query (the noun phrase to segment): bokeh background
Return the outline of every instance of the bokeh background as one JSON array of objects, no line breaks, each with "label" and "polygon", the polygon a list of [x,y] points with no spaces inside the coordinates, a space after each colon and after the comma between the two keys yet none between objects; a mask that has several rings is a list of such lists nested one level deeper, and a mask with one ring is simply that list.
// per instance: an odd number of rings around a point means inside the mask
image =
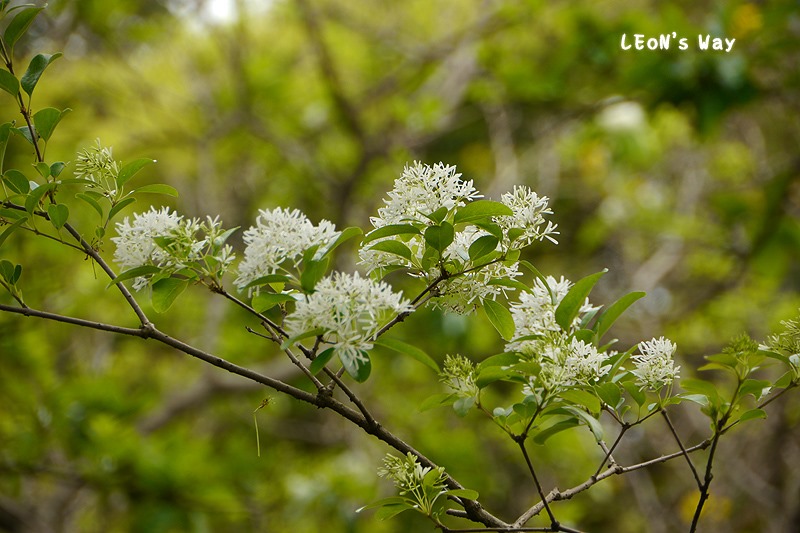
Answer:
[{"label": "bokeh background", "polygon": [[[527,256],[544,273],[576,279],[609,267],[592,300],[606,305],[631,289],[649,292],[614,329],[623,346],[663,334],[676,341],[684,378],[741,331],[761,340],[798,312],[800,277],[800,10],[796,1],[678,1],[674,2],[461,0],[53,0],[18,47],[23,60],[38,52],[65,52],[45,73],[34,95],[34,107],[71,107],[48,148],[47,159],[71,161],[98,137],[123,161],[145,156],[159,160],[136,179],[171,184],[181,192],[178,200],[153,197],[189,216],[221,215],[227,227],[251,225],[259,208],[298,207],[312,219],[365,227],[407,161],[454,163],[489,198],[524,183],[550,198],[561,232],[559,245],[539,244]],[[337,419],[153,343],[0,314],[0,530],[9,532],[184,531],[404,532],[433,530],[427,521],[407,513],[386,523],[354,510],[393,490],[374,474],[388,448]],[[449,408],[419,413],[419,403],[440,387],[433,372],[413,361],[376,351],[372,379],[357,388],[382,422],[481,494],[485,507],[510,520],[537,500],[522,463],[493,424],[475,414],[459,419]],[[800,531],[800,402],[796,395],[769,406],[769,419],[747,424],[723,439],[703,524],[704,531]],[[685,463],[674,462],[602,483],[556,508],[561,521],[588,531],[685,531],[697,498]],[[31,306],[134,327],[135,317],[84,256],[18,232],[3,245],[2,257],[24,264],[22,287]],[[276,349],[244,331],[251,319],[196,286],[155,323],[166,332],[234,361],[306,387]],[[437,360],[456,351],[478,360],[503,350],[488,321],[426,311],[409,318],[395,334],[419,343]],[[587,432],[572,430],[533,450],[547,488],[573,486],[592,474],[601,455]],[[658,423],[634,434],[616,458],[627,464],[675,450]],[[688,51],[622,51],[621,35],[674,33],[689,38]],[[706,438],[708,422],[688,405],[674,413],[687,444]],[[731,53],[696,50],[698,33],[737,39]],[[10,145],[5,168],[29,165],[30,148],[17,138]],[[253,411],[269,395],[273,401],[258,413],[262,456],[257,457]],[[0,94],[2,122],[16,118],[12,99]],[[352,246],[340,252],[338,268],[354,269]],[[72,214],[90,232],[95,213]],[[142,198],[125,213],[148,209]],[[110,259],[114,248],[108,240],[102,252]]]}]

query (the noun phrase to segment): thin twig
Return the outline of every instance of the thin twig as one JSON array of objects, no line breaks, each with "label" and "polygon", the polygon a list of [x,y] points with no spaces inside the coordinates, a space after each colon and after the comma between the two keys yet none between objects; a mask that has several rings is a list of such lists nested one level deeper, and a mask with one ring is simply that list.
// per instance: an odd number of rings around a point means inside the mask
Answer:
[{"label": "thin twig", "polygon": [[516,440],[525,459],[526,463],[534,481],[538,494],[551,522],[551,530],[558,531],[559,524],[552,511],[549,505],[533,466],[525,445],[525,438],[523,437]]},{"label": "thin twig", "polygon": [[666,411],[662,409],[661,413],[677,443],[683,454],[696,481],[698,488],[701,488],[703,484],[694,465],[685,448],[679,436]]}]

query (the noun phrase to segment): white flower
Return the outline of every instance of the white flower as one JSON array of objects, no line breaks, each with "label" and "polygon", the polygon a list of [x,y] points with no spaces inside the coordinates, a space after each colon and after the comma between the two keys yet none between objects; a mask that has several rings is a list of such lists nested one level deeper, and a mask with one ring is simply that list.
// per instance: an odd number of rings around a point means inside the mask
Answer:
[{"label": "white flower", "polygon": [[673,357],[677,347],[674,343],[663,337],[657,339],[653,338],[651,341],[641,342],[637,345],[641,353],[633,356],[632,360],[636,367],[632,372],[637,378],[637,384],[641,387],[648,386],[651,390],[658,391],[663,387],[672,384],[675,379],[679,377],[679,366],[674,365]]},{"label": "white flower", "polygon": [[291,260],[297,265],[305,251],[315,245],[321,250],[336,239],[340,232],[336,231],[334,225],[327,220],[323,220],[315,227],[303,213],[296,209],[292,210],[277,208],[273,210],[260,210],[254,226],[245,231],[243,238],[246,245],[243,261],[239,265],[239,276],[234,283],[241,289],[258,278],[275,273],[284,261]]},{"label": "white flower", "polygon": [[[173,236],[176,231],[180,230],[183,217],[165,207],[159,210],[151,206],[151,210],[140,214],[134,214],[132,223],[128,216],[121,222],[116,224],[118,236],[111,239],[116,245],[114,260],[122,269],[127,270],[146,265],[165,267],[170,265],[172,261],[170,254],[156,243],[155,238]],[[147,284],[147,278],[139,277],[134,282],[133,288],[138,291]]]},{"label": "white flower", "polygon": [[373,348],[374,336],[383,325],[398,314],[411,312],[415,309],[398,293],[393,292],[388,284],[361,277],[358,273],[350,275],[344,273],[336,272],[322,280],[316,285],[314,293],[308,295],[297,303],[295,311],[287,319],[287,328],[290,335],[294,336],[303,332],[319,328],[325,330],[324,339],[335,344],[334,350],[343,362],[365,361],[367,356],[363,353]]},{"label": "white flower", "polygon": [[600,354],[595,346],[574,338],[570,341],[569,350],[565,363],[570,373],[573,384],[587,385],[595,382],[608,373],[612,365],[603,365],[610,355],[605,353]]},{"label": "white flower", "polygon": [[[555,311],[558,305],[572,286],[571,282],[563,277],[558,280],[548,275],[545,283],[538,278],[534,280],[531,292],[521,292],[518,303],[512,303],[510,309],[515,326],[516,337],[545,336],[561,332],[561,328],[557,323],[555,317]],[[534,357],[542,348],[542,340],[526,339],[519,341],[512,341],[506,345],[506,350],[519,352]],[[587,303],[581,310],[583,312],[590,308]]]},{"label": "white flower", "polygon": [[520,235],[507,244],[512,248],[523,248],[538,240],[548,239],[556,245],[557,241],[552,236],[558,234],[557,227],[552,221],[546,221],[545,215],[551,215],[552,211],[548,207],[549,199],[545,196],[539,197],[537,193],[524,186],[515,186],[512,192],[503,194],[500,201],[513,211],[513,215],[501,217],[497,217],[496,223],[507,233],[510,229],[515,228],[522,230]]},{"label": "white flower", "polygon": [[393,189],[388,193],[389,199],[384,201],[385,206],[378,209],[378,216],[370,219],[376,228],[386,225],[407,223],[411,221],[428,223],[425,217],[442,208],[449,210],[463,205],[472,200],[482,197],[474,187],[472,180],[466,181],[460,179],[461,174],[456,172],[456,167],[440,163],[430,166],[415,161],[413,166],[406,166],[401,177],[395,180]]},{"label": "white flower", "polygon": [[116,178],[119,173],[119,168],[118,163],[113,159],[111,147],[102,147],[100,139],[96,139],[96,146],[85,150],[77,154],[74,173],[77,178],[82,179],[87,179],[95,183],[110,195],[113,195],[116,191]]}]

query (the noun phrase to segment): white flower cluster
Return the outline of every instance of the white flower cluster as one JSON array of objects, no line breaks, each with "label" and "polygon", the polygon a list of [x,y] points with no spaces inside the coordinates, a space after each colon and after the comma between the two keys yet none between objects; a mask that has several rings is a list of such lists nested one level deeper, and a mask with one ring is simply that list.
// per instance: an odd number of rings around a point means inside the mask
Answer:
[{"label": "white flower cluster", "polygon": [[[186,219],[165,207],[158,210],[153,207],[147,212],[133,214],[133,221],[128,217],[116,224],[117,236],[111,239],[116,245],[114,260],[123,270],[149,265],[156,266],[169,273],[185,268],[189,263],[201,260],[206,255],[213,256],[217,264],[215,270],[221,274],[226,270],[235,257],[230,246],[214,243],[224,232],[218,219],[208,218],[206,222],[201,223],[198,219]],[[141,276],[134,279],[133,288],[139,290],[148,284],[150,276]],[[205,233],[205,238],[198,238],[197,233]]]},{"label": "white flower cluster", "polygon": [[555,244],[558,244],[553,236],[558,234],[557,225],[545,219],[545,215],[551,215],[553,211],[548,208],[549,199],[545,196],[539,197],[537,193],[525,186],[515,186],[512,192],[503,194],[500,201],[513,211],[513,215],[506,217],[497,217],[497,223],[505,232],[507,238],[511,230],[516,228],[522,232],[518,236],[509,240],[508,245],[511,249],[519,249],[546,238]]},{"label": "white flower cluster", "polygon": [[[433,469],[430,467],[423,467],[418,461],[417,457],[410,452],[403,458],[397,457],[391,454],[386,455],[383,462],[383,467],[378,470],[378,476],[392,479],[396,487],[401,490],[400,494],[411,496],[425,495],[425,491],[418,490],[423,486],[423,481],[428,474]],[[430,485],[443,491],[446,487],[445,482],[446,479],[444,467],[438,467],[436,470],[437,475]],[[419,502],[424,505],[427,502]]]},{"label": "white flower cluster", "polygon": [[286,323],[289,334],[295,336],[304,332],[319,328],[326,331],[325,340],[335,344],[334,351],[343,362],[348,364],[366,360],[365,352],[372,349],[374,336],[387,321],[401,313],[412,312],[414,308],[398,293],[393,292],[388,284],[361,277],[358,273],[350,274],[336,272],[318,282],[314,292],[297,302],[296,309],[287,319]]},{"label": "white flower cluster", "polygon": [[638,343],[640,354],[632,356],[632,360],[636,368],[632,372],[637,378],[637,384],[641,387],[645,387],[658,392],[662,387],[671,385],[679,376],[680,366],[675,366],[673,358],[677,348],[675,344],[668,339],[661,337],[650,341]]},{"label": "white flower cluster", "polygon": [[558,306],[573,284],[564,278],[557,280],[549,275],[544,282],[537,277],[530,293],[521,293],[519,302],[511,305],[511,311],[515,326],[516,339],[506,344],[506,351],[518,353],[541,366],[541,370],[538,376],[532,377],[531,388],[542,387],[547,390],[552,391],[575,385],[586,385],[595,382],[608,373],[611,367],[605,363],[612,354],[598,352],[597,347],[570,336],[584,314],[595,310],[586,299],[569,331],[563,331],[556,321],[555,312]]},{"label": "white flower cluster", "polygon": [[93,182],[109,196],[113,196],[116,192],[116,178],[119,173],[119,168],[118,163],[113,159],[111,147],[103,147],[99,139],[96,139],[96,146],[87,149],[77,154],[75,165],[75,176],[80,179],[87,179]]},{"label": "white flower cluster", "polygon": [[333,242],[340,234],[331,222],[323,220],[316,226],[299,210],[277,208],[272,210],[260,210],[256,221],[256,225],[245,231],[243,238],[246,245],[244,257],[238,268],[239,275],[234,284],[241,289],[256,279],[275,273],[285,261],[290,260],[297,266],[305,251],[313,246],[318,246],[320,251]]},{"label": "white flower cluster", "polygon": [[465,357],[458,355],[455,356],[447,355],[444,362],[442,370],[440,374],[440,380],[455,394],[460,398],[477,398],[479,391],[475,380],[476,376],[474,363]]},{"label": "white flower cluster", "polygon": [[391,224],[401,224],[411,222],[427,222],[425,215],[429,215],[442,208],[449,210],[461,206],[472,200],[482,197],[475,188],[472,180],[466,181],[460,179],[461,174],[456,172],[456,167],[440,163],[430,166],[415,161],[413,166],[406,166],[400,178],[395,180],[393,189],[388,193],[389,199],[383,201],[386,205],[378,209],[378,217],[372,217],[371,221],[376,228]]},{"label": "white flower cluster", "polygon": [[[509,287],[488,283],[493,279],[514,279],[521,274],[516,263],[510,265],[500,262],[496,262],[479,269],[473,270],[445,280],[437,287],[438,298],[432,300],[432,305],[458,314],[467,314],[477,307],[482,300],[489,298],[494,299],[501,294],[505,294]],[[464,230],[456,233],[454,241],[445,251],[445,259],[455,258],[467,265],[469,260],[468,248],[479,238],[490,233],[474,226],[467,226]],[[431,272],[431,276],[435,276],[435,272]]]},{"label": "white flower cluster", "polygon": [[[506,351],[518,352],[528,356],[535,357],[540,353],[543,347],[554,334],[564,333],[556,322],[555,313],[556,309],[572,286],[571,282],[563,277],[558,280],[549,275],[544,282],[540,278],[535,279],[530,292],[524,292],[519,295],[519,302],[511,304],[510,309],[515,326],[515,332],[518,340],[514,340],[506,345]],[[587,299],[581,308],[573,323],[577,323],[584,314],[594,310]]]},{"label": "white flower cluster", "polygon": [[[440,163],[431,167],[415,161],[413,166],[407,166],[375,217],[370,219],[375,229],[389,225],[404,224],[416,225],[421,232],[433,223],[428,217],[443,209],[449,211],[481,197],[471,181],[462,180],[454,167]],[[440,254],[442,262],[455,262],[463,267],[457,274],[439,284],[431,304],[455,313],[464,314],[474,310],[484,298],[493,298],[509,289],[505,286],[487,283],[493,279],[513,279],[520,274],[516,264],[494,262],[473,270],[468,251],[470,246],[479,238],[490,233],[473,225],[468,225],[456,231],[453,242]],[[515,187],[513,191],[502,196],[502,202],[513,211],[513,215],[495,217],[495,221],[503,231],[503,239],[498,242],[497,251],[502,252],[522,248],[537,240],[548,239],[554,242],[553,235],[557,234],[556,225],[544,218],[551,213],[547,197],[541,197],[526,187]],[[385,250],[366,248],[360,251],[360,261],[370,272],[391,267],[411,268],[412,273],[430,282],[438,277],[441,271],[437,265],[427,270],[418,268],[424,261],[427,248],[423,234],[404,233],[377,239],[373,244],[392,240],[400,242],[412,252],[409,258]]]}]

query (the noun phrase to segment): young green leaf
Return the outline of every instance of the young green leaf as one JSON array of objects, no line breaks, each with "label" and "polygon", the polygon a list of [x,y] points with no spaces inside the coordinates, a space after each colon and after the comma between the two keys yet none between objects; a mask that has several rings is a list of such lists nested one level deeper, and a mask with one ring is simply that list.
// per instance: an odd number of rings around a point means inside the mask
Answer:
[{"label": "young green leaf", "polygon": [[371,231],[365,235],[362,244],[366,244],[374,240],[390,236],[406,234],[421,234],[420,230],[414,226],[409,224],[393,224],[380,227]]},{"label": "young green leaf", "polygon": [[6,239],[24,223],[27,221],[27,217],[21,218],[17,220],[10,225],[6,227],[0,235],[0,247],[4,243]]},{"label": "young green leaf", "polygon": [[21,171],[14,169],[8,169],[3,176],[3,180],[13,192],[20,194],[27,194],[30,190],[30,183],[28,179]]},{"label": "young green leaf", "polygon": [[120,211],[132,203],[136,201],[137,198],[129,197],[122,200],[111,208],[108,214],[108,221],[112,220]]},{"label": "young green leaf", "polygon": [[329,258],[324,258],[319,261],[304,261],[303,268],[300,279],[302,289],[306,292],[309,293],[313,292],[316,285],[322,278],[327,270],[329,262]]},{"label": "young green leaf", "polygon": [[161,272],[161,268],[153,265],[142,265],[123,272],[118,275],[105,287],[108,288],[114,285],[127,280],[143,276],[154,274]]},{"label": "young green leaf", "polygon": [[31,96],[44,70],[55,60],[62,56],[61,52],[53,54],[38,54],[32,58],[26,71],[22,77],[20,83],[24,91],[30,96]]},{"label": "young green leaf", "polygon": [[[145,166],[156,162],[155,160],[147,158],[140,158],[142,159],[137,159],[126,164],[121,168],[116,178],[116,184],[120,188]],[[137,190],[140,192],[160,192],[158,191],[141,191],[143,187]],[[163,194],[169,194],[168,192]]]},{"label": "young green leaf", "polygon": [[361,352],[365,360],[358,358],[353,358],[349,357],[340,359],[347,373],[357,382],[362,383],[367,380],[371,372],[371,363],[368,356],[365,352]]},{"label": "young green leaf", "polygon": [[551,437],[561,432],[579,425],[579,421],[574,418],[570,418],[558,422],[538,432],[533,439],[534,443],[542,445]]},{"label": "young green leaf", "polygon": [[13,55],[14,45],[30,26],[34,19],[43,8],[41,7],[29,7],[18,12],[7,27],[3,35],[3,40],[9,57]]},{"label": "young green leaf", "polygon": [[255,311],[259,313],[262,313],[272,308],[281,303],[295,300],[290,294],[280,294],[261,292],[252,298],[252,306]]},{"label": "young green leaf", "polygon": [[598,341],[601,339],[623,312],[635,302],[647,294],[643,292],[631,292],[618,300],[611,305],[603,312],[602,312],[594,326]]},{"label": "young green leaf", "polygon": [[489,222],[491,216],[508,216],[513,215],[513,211],[507,206],[499,202],[487,200],[479,200],[467,204],[456,211],[454,218],[454,223],[471,222],[482,219]]},{"label": "young green leaf", "polygon": [[489,299],[483,300],[483,308],[486,315],[495,328],[505,340],[509,341],[513,338],[515,330],[514,322],[511,313],[506,307],[499,303]]},{"label": "young green leaf", "polygon": [[469,258],[474,261],[494,251],[500,241],[494,235],[483,235],[474,241],[470,246],[468,250]]},{"label": "young green leaf", "polygon": [[453,242],[455,233],[452,225],[446,222],[442,222],[441,225],[428,227],[425,231],[424,238],[427,244],[432,248],[438,251],[440,254]]},{"label": "young green leaf", "polygon": [[441,406],[451,405],[459,398],[455,393],[437,393],[425,399],[419,406],[418,411],[423,412]]},{"label": "young green leaf", "polygon": [[568,331],[573,321],[587,297],[596,283],[607,271],[607,268],[602,271],[588,276],[578,281],[566,294],[557,308],[555,314],[556,322],[563,330]]},{"label": "young green leaf", "polygon": [[147,185],[134,189],[131,193],[145,193],[162,194],[174,197],[178,197],[178,192],[175,188],[168,185],[162,184],[153,184]]},{"label": "young green leaf", "polygon": [[309,370],[313,375],[315,375],[320,372],[330,360],[331,360],[335,353],[335,349],[331,347],[318,354],[314,360],[310,363]]},{"label": "young green leaf", "polygon": [[371,246],[368,250],[375,250],[390,253],[401,257],[410,261],[412,257],[412,252],[406,245],[398,241],[390,240],[385,241],[381,241]]},{"label": "young green leaf", "polygon": [[28,195],[25,200],[25,208],[28,213],[33,214],[36,208],[38,207],[41,200],[47,192],[55,187],[55,183],[49,183],[40,185],[33,189]]},{"label": "young green leaf", "polygon": [[165,278],[153,283],[152,290],[152,302],[153,308],[157,313],[162,313],[168,310],[177,298],[188,286],[188,281],[175,278]]},{"label": "young green leaf", "polygon": [[4,90],[10,94],[15,98],[19,92],[19,82],[15,76],[9,72],[5,70],[0,69],[0,89]]},{"label": "young green leaf", "polygon": [[70,108],[66,108],[62,111],[55,108],[44,108],[33,114],[33,119],[36,130],[38,134],[46,143],[50,138],[57,125],[63,117],[72,110]]},{"label": "young green leaf", "polygon": [[75,196],[91,206],[99,215],[102,222],[104,216],[102,207],[99,204],[94,198],[86,194],[82,193],[79,193]]},{"label": "young green leaf", "polygon": [[453,489],[445,492],[446,495],[462,498],[470,500],[476,500],[479,498],[479,494],[477,491],[469,489]]},{"label": "young green leaf", "polygon": [[67,206],[63,204],[49,204],[47,210],[48,216],[51,222],[56,229],[59,229],[64,226],[69,216],[69,210]]},{"label": "young green leaf", "polygon": [[437,363],[427,354],[422,350],[414,346],[396,339],[388,338],[384,337],[374,343],[376,345],[384,347],[389,349],[409,356],[421,363],[427,366],[438,373],[440,369]]}]

